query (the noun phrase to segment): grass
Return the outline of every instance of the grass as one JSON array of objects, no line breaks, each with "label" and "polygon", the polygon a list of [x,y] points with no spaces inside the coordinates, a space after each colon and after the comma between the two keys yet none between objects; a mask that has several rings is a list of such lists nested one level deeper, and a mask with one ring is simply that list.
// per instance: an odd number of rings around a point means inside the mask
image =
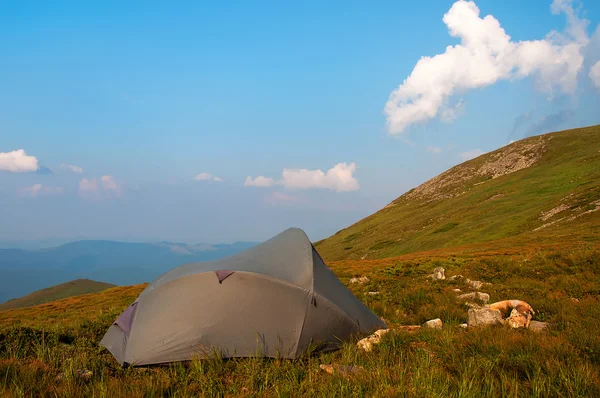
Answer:
[{"label": "grass", "polygon": [[[566,240],[598,241],[600,237],[600,211],[584,212],[600,208],[594,202],[600,200],[600,125],[525,139],[457,166],[440,176],[445,182],[436,186],[430,193],[415,198],[415,190],[410,191],[379,211],[340,231],[331,237],[315,244],[323,257],[329,260],[384,258],[414,252],[473,244],[514,246]],[[529,167],[492,179],[490,173],[478,174],[477,170],[484,170],[498,160],[506,159],[515,150],[524,160],[528,155],[528,146],[542,142],[540,159]],[[567,209],[543,221],[541,214],[566,203]],[[554,223],[539,230],[543,224]],[[509,164],[516,164],[518,160],[512,160]]]},{"label": "grass", "polygon": [[61,299],[67,297],[98,292],[116,286],[108,283],[100,282],[87,279],[78,279],[72,281],[36,291],[30,294],[20,298],[10,300],[4,303],[0,304],[0,310],[14,309],[32,306]]},{"label": "grass", "polygon": [[[100,293],[65,299],[35,307],[0,312],[0,396],[108,396],[112,397],[241,396],[447,396],[465,397],[494,396],[600,396],[600,390],[600,280],[600,252],[598,246],[586,245],[574,248],[561,246],[510,252],[432,251],[379,260],[332,262],[331,267],[345,284],[353,276],[369,276],[369,283],[348,285],[354,294],[392,326],[420,323],[439,316],[444,322],[443,330],[421,330],[413,333],[393,331],[370,353],[360,352],[352,342],[346,343],[338,352],[308,355],[296,361],[254,358],[224,360],[218,357],[159,367],[122,369],[106,350],[97,345],[114,318],[135,299],[145,285],[113,288]],[[510,330],[503,327],[473,330],[458,327],[466,318],[467,307],[458,301],[454,289],[470,290],[460,282],[432,281],[426,276],[437,266],[445,267],[447,275],[457,274],[491,283],[482,290],[490,294],[493,301],[511,298],[525,299],[537,310],[535,319],[551,322],[551,333],[537,334],[527,330]],[[358,365],[365,370],[356,374],[327,374],[319,369],[319,364]],[[77,369],[89,369],[93,374],[88,380],[77,375]],[[367,291],[380,291],[380,295],[368,296]]]}]

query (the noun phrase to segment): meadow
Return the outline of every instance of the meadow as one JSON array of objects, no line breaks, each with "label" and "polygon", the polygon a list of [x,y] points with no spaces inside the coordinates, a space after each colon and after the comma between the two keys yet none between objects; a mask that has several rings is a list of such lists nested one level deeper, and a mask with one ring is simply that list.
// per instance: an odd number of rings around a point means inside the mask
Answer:
[{"label": "meadow", "polygon": [[[370,261],[344,260],[328,264],[343,282],[393,329],[371,352],[363,352],[352,342],[345,343],[340,350],[327,353],[309,353],[297,360],[259,358],[223,359],[215,355],[207,359],[154,367],[124,369],[98,343],[115,317],[135,299],[146,285],[113,288],[102,292],[69,298],[28,308],[0,311],[0,396],[180,397],[191,396],[405,396],[441,397],[524,396],[553,397],[600,396],[600,246],[589,244],[576,246],[562,245],[504,250],[490,250],[480,247],[444,249]],[[534,319],[550,323],[550,331],[541,334],[502,327],[463,329],[459,325],[465,321],[468,307],[457,299],[455,289],[470,291],[461,281],[432,281],[426,276],[436,267],[445,267],[447,276],[459,274],[492,284],[481,288],[495,301],[517,298],[529,302],[537,312]],[[398,329],[400,325],[420,324],[431,318],[440,318],[445,323],[441,330],[425,329],[409,332]],[[356,371],[345,372],[342,367],[330,374],[320,369],[320,364],[352,365]],[[366,275],[370,280],[364,284],[349,284],[349,278]],[[367,295],[368,291],[378,291],[379,295]]]}]

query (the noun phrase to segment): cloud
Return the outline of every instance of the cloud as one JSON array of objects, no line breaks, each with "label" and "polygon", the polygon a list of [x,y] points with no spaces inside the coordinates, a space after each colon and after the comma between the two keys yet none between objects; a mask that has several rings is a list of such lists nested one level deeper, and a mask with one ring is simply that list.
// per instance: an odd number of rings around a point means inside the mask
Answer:
[{"label": "cloud", "polygon": [[275,181],[271,178],[266,177],[262,176],[258,176],[255,178],[250,177],[252,176],[247,176],[245,181],[244,184],[245,187],[270,187],[274,185]]},{"label": "cloud", "polygon": [[352,191],[358,190],[360,186],[357,179],[353,175],[357,168],[355,163],[346,164],[345,162],[337,164],[326,172],[319,169],[314,170],[302,169],[292,169],[284,168],[281,180],[276,181],[272,178],[261,176],[254,178],[250,176],[246,177],[244,186],[249,187],[270,187],[276,184],[281,185],[289,189],[327,189],[339,192]]},{"label": "cloud", "polygon": [[473,159],[482,155],[485,153],[479,149],[476,149],[472,150],[460,153],[459,156],[463,161],[467,161]]},{"label": "cloud", "polygon": [[284,187],[295,189],[327,189],[339,192],[354,191],[360,188],[358,181],[353,175],[357,168],[356,163],[338,163],[332,168],[325,172],[319,169],[315,170],[301,169],[284,169],[282,175],[282,183]]},{"label": "cloud", "polygon": [[439,147],[435,146],[427,146],[425,150],[430,153],[435,154],[440,154],[442,151],[443,150]]},{"label": "cloud", "polygon": [[571,110],[561,110],[559,112],[547,115],[543,117],[537,122],[530,126],[526,133],[525,137],[528,137],[545,133],[558,130],[566,121],[570,119],[574,116],[574,112]]},{"label": "cloud", "polygon": [[105,175],[100,178],[101,183],[104,190],[107,191],[118,192],[118,186],[114,178],[115,177],[113,177],[109,175]]},{"label": "cloud", "polygon": [[11,152],[0,152],[0,171],[17,172],[33,172],[37,171],[39,167],[37,157],[27,155],[23,149],[19,149]]},{"label": "cloud", "polygon": [[79,187],[79,191],[80,195],[94,194],[98,192],[98,184],[96,180],[97,179],[91,179],[83,178],[80,180]]},{"label": "cloud", "polygon": [[99,181],[95,178],[88,179],[83,177],[80,181],[78,190],[81,197],[98,198],[102,196],[101,194],[104,193],[104,196],[108,198],[114,196],[120,196],[121,191],[119,185],[116,181],[113,176],[105,175],[99,178]]},{"label": "cloud", "polygon": [[211,174],[209,173],[203,172],[199,174],[197,174],[194,178],[194,180],[199,181],[203,181],[212,180],[217,182],[221,182],[223,181],[220,177],[214,176]]},{"label": "cloud", "polygon": [[83,168],[79,166],[67,164],[61,164],[60,167],[62,169],[67,169],[74,173],[80,174],[83,173]]},{"label": "cloud", "polygon": [[20,190],[21,195],[26,196],[35,197],[43,195],[51,195],[62,194],[65,190],[61,187],[53,187],[45,186],[41,184],[35,184],[31,186],[24,188]]},{"label": "cloud", "polygon": [[551,7],[553,14],[564,13],[568,19],[565,33],[551,32],[542,40],[513,41],[501,26],[499,21],[490,14],[481,19],[479,9],[473,1],[458,0],[442,18],[452,37],[460,38],[460,44],[447,47],[444,53],[432,57],[422,56],[411,73],[398,88],[391,93],[384,109],[386,115],[388,132],[393,135],[401,134],[411,125],[432,119],[441,114],[441,119],[450,120],[458,114],[448,104],[452,96],[473,89],[487,87],[499,81],[534,76],[538,89],[551,95],[556,88],[570,95],[576,89],[577,75],[583,64],[582,50],[589,40],[585,30],[588,22],[579,18],[570,1],[555,0]]},{"label": "cloud", "polygon": [[597,61],[590,69],[589,76],[592,81],[597,88],[600,89],[600,61]]}]

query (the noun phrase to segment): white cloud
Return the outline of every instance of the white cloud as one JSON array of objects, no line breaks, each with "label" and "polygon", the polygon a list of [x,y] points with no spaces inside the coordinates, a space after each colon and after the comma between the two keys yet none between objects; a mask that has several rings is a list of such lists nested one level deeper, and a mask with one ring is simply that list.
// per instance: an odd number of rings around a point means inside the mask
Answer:
[{"label": "white cloud", "polygon": [[223,181],[220,177],[216,176],[213,176],[212,174],[204,172],[197,174],[194,178],[194,180],[199,181],[203,181],[212,180],[217,182],[221,182]]},{"label": "white cloud", "polygon": [[0,171],[17,172],[32,172],[38,170],[39,167],[37,157],[27,155],[23,149],[13,151],[9,152],[0,152]]},{"label": "white cloud", "polygon": [[596,87],[600,89],[600,61],[597,61],[590,69],[589,76],[592,81]]},{"label": "white cloud", "polygon": [[31,186],[21,189],[20,193],[24,196],[28,196],[35,197],[43,195],[49,195],[62,194],[64,191],[62,187],[55,187],[45,186],[41,184],[35,184]]},{"label": "white cloud", "polygon": [[440,154],[442,151],[443,150],[439,147],[435,146],[427,146],[426,149],[427,152],[434,154]]},{"label": "white cloud", "polygon": [[249,187],[270,187],[274,185],[274,180],[271,178],[266,177],[262,176],[257,176],[254,180],[251,176],[247,176],[245,181],[244,186]]},{"label": "white cloud", "polygon": [[282,179],[281,183],[287,188],[302,189],[309,189],[313,188],[334,190],[338,192],[353,191],[360,189],[358,181],[353,175],[357,167],[355,163],[338,163],[333,168],[329,169],[326,173],[319,169],[315,170],[301,169],[284,169],[282,175]]},{"label": "white cloud", "polygon": [[98,184],[96,180],[97,179],[91,179],[83,178],[80,180],[79,187],[79,194],[83,196],[86,196],[90,194],[96,194],[98,191]]},{"label": "white cloud", "polygon": [[282,180],[276,181],[272,178],[263,176],[259,176],[255,178],[248,176],[245,181],[244,186],[263,187],[270,187],[276,184],[282,185],[286,188],[293,189],[327,189],[341,192],[358,190],[360,186],[357,179],[353,175],[357,168],[355,163],[339,163],[325,172],[319,169],[314,170],[302,169],[291,169],[285,168],[282,173]]},{"label": "white cloud", "polygon": [[67,169],[71,171],[72,172],[79,174],[83,173],[83,168],[79,166],[67,164],[61,164],[60,167],[62,169]]},{"label": "white cloud", "polygon": [[484,152],[479,149],[475,149],[469,151],[463,152],[459,154],[460,158],[464,161],[470,160],[480,156],[484,154],[486,152]]},{"label": "white cloud", "polygon": [[118,186],[114,178],[115,177],[113,177],[109,175],[105,175],[100,178],[101,183],[103,188],[105,191],[109,191],[118,192],[119,190]]},{"label": "white cloud", "polygon": [[585,31],[587,21],[579,18],[570,0],[555,0],[551,8],[552,13],[564,13],[567,17],[566,33],[551,32],[542,40],[513,41],[501,26],[499,21],[490,14],[481,19],[479,9],[473,1],[460,0],[455,2],[443,18],[451,36],[460,38],[460,44],[447,47],[444,53],[432,57],[422,56],[411,73],[398,88],[391,93],[384,110],[387,118],[387,129],[390,134],[402,134],[410,125],[432,119],[439,115],[446,121],[456,117],[462,106],[461,100],[455,108],[448,106],[451,96],[473,89],[486,87],[500,80],[514,79],[534,76],[539,89],[549,94],[556,88],[566,93],[574,93],[577,75],[583,64],[582,50],[590,40]]}]

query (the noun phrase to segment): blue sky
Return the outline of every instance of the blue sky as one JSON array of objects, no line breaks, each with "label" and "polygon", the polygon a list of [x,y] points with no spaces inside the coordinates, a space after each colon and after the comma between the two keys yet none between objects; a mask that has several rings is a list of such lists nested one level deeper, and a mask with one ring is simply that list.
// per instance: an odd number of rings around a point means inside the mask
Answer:
[{"label": "blue sky", "polygon": [[403,2],[204,2],[175,6],[170,2],[3,2],[0,18],[0,191],[1,239],[10,240],[56,237],[122,238],[198,242],[259,241],[291,226],[303,227],[312,239],[321,239],[375,211],[413,187],[472,156],[501,147],[512,140],[560,129],[599,123],[600,95],[600,3],[561,0],[532,2],[480,0],[474,3],[461,1]]}]

